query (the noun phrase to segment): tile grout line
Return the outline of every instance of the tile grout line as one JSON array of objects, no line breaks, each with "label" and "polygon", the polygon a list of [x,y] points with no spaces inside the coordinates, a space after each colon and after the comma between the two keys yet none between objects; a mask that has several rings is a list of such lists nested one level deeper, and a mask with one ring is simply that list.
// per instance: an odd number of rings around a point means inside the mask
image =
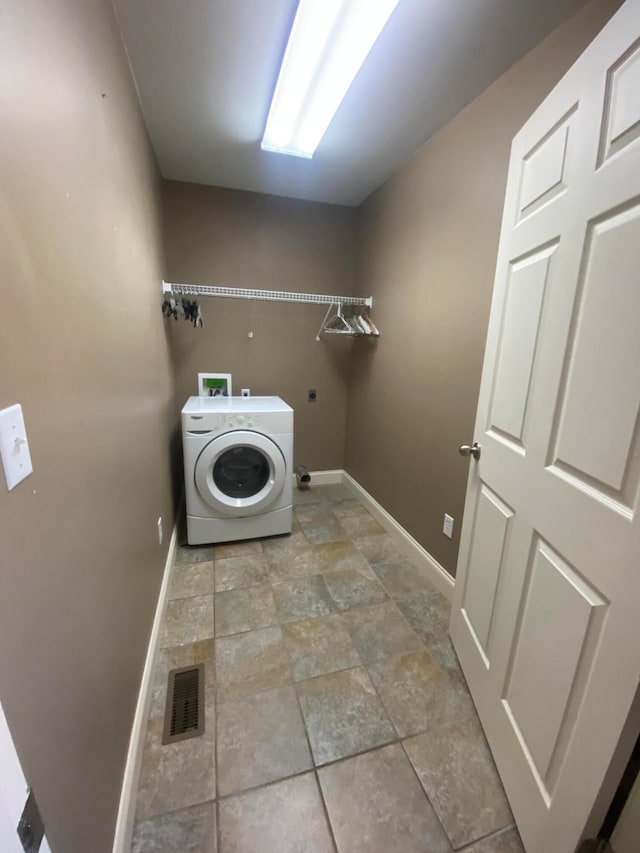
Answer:
[{"label": "tile grout line", "polygon": [[[401,737],[395,724],[388,711],[383,699],[378,690],[377,686],[371,677],[366,663],[365,665],[369,678],[380,701],[388,715],[392,725],[398,736],[397,742],[400,746],[405,757],[417,782],[432,810],[452,850],[454,849],[450,838],[438,814],[413,765],[404,745],[404,740],[409,739]],[[371,563],[367,560],[373,571],[385,591],[395,606],[395,610],[399,613],[402,619],[411,631],[417,638],[425,650],[430,654],[429,650],[424,642],[414,629],[398,606],[396,599],[389,595],[389,591]],[[441,672],[442,669],[436,660],[435,662]],[[423,732],[417,734],[425,734],[426,730]],[[413,737],[418,735],[410,735]]]},{"label": "tile grout line", "polygon": [[[215,606],[215,593],[214,591],[213,628],[214,635],[212,644],[213,666],[212,668],[214,681],[213,688],[214,714],[215,718],[214,727],[214,742],[213,751],[215,778],[214,792],[215,800],[215,852],[220,853],[221,849],[221,840],[219,779],[218,750],[218,722],[219,718],[218,705],[218,686],[217,661],[218,657],[217,652],[215,635],[216,631]],[[214,590],[215,588],[215,550],[214,552]]]},{"label": "tile grout line", "polygon": [[309,739],[305,717],[300,704],[300,700],[297,689],[297,685],[333,674],[351,671],[358,669],[364,669],[373,687],[377,697],[381,704],[393,731],[396,733],[396,737],[384,743],[376,745],[367,749],[357,751],[324,763],[317,765],[312,750],[311,753],[315,771],[321,768],[328,767],[351,758],[366,754],[389,745],[397,743],[401,740],[387,710],[374,685],[365,663],[362,660],[359,665],[325,673],[295,682],[294,686],[303,721],[307,735],[307,739]]},{"label": "tile grout line", "polygon": [[[408,595],[402,599],[395,599],[391,596],[381,580],[376,576],[377,580],[380,584],[388,598],[384,601],[356,605],[343,610],[335,600],[327,588],[330,596],[338,608],[337,612],[323,615],[327,616],[336,615],[343,615],[360,607],[371,607],[382,606],[390,603],[394,605],[399,614],[410,630],[416,637],[422,646],[426,648],[426,645],[406,618],[398,606],[398,601],[405,601],[414,596]],[[261,586],[270,586],[304,580],[313,577],[322,577],[326,585],[324,574],[331,573],[323,570],[319,572],[307,575],[303,575],[285,580],[272,581],[270,580],[246,586],[236,587],[214,593],[214,597],[225,592],[232,592],[242,589],[251,589]],[[237,636],[277,625],[294,624],[310,618],[320,618],[316,616],[305,616],[300,619],[296,619],[285,622],[274,622],[254,628],[228,634],[216,635],[217,638]],[[375,568],[363,557],[375,574]],[[348,569],[334,571],[351,571]],[[335,540],[339,541],[353,541],[351,540]],[[196,598],[205,596],[192,596]]]},{"label": "tile grout line", "polygon": [[[167,644],[162,644],[162,639],[159,641],[158,652],[165,651],[169,649],[182,647],[209,640],[215,639],[215,595],[211,594],[205,594],[179,599],[173,599],[167,602],[167,610],[172,601],[189,601],[198,598],[210,598],[212,599],[213,635],[204,637],[198,637],[194,639],[190,639],[184,642],[170,642]],[[166,626],[166,611],[163,620],[163,630]],[[164,637],[164,629],[162,635]]]},{"label": "tile grout line", "polygon": [[[222,846],[221,841],[220,812],[220,804],[218,798],[214,801],[215,815],[215,828],[214,839],[215,845],[214,849],[215,853],[221,853]],[[217,767],[216,769],[216,788],[217,786]]]},{"label": "tile grout line", "polygon": [[[170,587],[167,602],[178,601],[215,594],[215,582],[213,585],[213,592],[199,592],[188,594],[172,596]],[[173,567],[173,572],[174,574],[176,569],[204,567],[209,563],[211,564],[211,572],[212,580],[214,577],[214,560],[209,561],[205,561],[181,564]],[[172,584],[175,579],[175,573],[172,578]]]},{"label": "tile grout line", "polygon": [[465,843],[459,847],[455,847],[440,817],[413,764],[405,746],[405,742],[416,737],[423,737],[427,731],[408,736],[400,739],[400,744],[406,757],[417,780],[438,821],[451,848],[454,853],[463,853],[474,845],[480,842],[493,837],[513,827],[517,828],[516,824],[512,822],[491,832],[473,839]]},{"label": "tile grout line", "polygon": [[[293,664],[290,652],[283,635],[281,642],[288,660],[291,674],[291,679],[287,684],[256,691],[251,695],[257,695],[286,687],[292,687],[304,732],[311,763],[311,767],[293,774],[264,783],[220,796],[218,785],[218,773],[216,772],[216,805],[218,816],[220,811],[220,801],[264,788],[300,776],[313,772],[328,830],[334,849],[338,853],[338,849],[319,778],[317,772],[312,746],[310,741],[306,723],[296,688],[296,683],[293,677]],[[215,695],[216,699],[216,726],[217,724],[217,704],[218,690],[217,669],[216,665]],[[220,841],[220,834],[219,819],[216,823],[218,842]],[[215,745],[216,753],[216,770],[217,772],[217,733],[216,731]],[[282,636],[282,625],[278,624],[270,627],[279,627]],[[221,849],[219,845],[218,849],[219,853]]]},{"label": "tile grout line", "polygon": [[[297,688],[297,684],[309,679],[301,679],[296,681],[294,677],[294,671],[291,653],[282,632],[282,628],[284,624],[295,624],[295,622],[304,621],[312,617],[307,616],[302,619],[286,623],[278,623],[278,625],[273,627],[279,627],[283,638],[282,643],[289,662],[291,674],[291,680],[288,684],[293,687],[293,689],[300,716],[302,721],[306,739],[312,764],[312,768],[321,800],[325,817],[335,850],[338,851],[337,843],[335,838],[331,821],[324,796],[318,773],[318,769],[310,740],[306,721],[303,713]],[[386,707],[378,695],[374,684],[373,686],[377,696],[381,704],[381,706],[391,726],[392,731],[397,732],[397,731],[389,715]],[[367,675],[372,684],[371,677],[366,667],[365,663],[361,660],[358,667],[349,667],[339,670],[340,672],[350,670],[348,669],[364,668]],[[328,544],[326,543],[313,543],[307,537],[303,527],[302,529],[302,533],[312,549],[317,544]],[[330,596],[338,608],[338,612],[335,614],[327,614],[330,615],[343,615],[344,612],[339,606],[327,588]],[[344,540],[334,540],[337,541],[346,541],[350,542],[358,553],[360,553],[350,537],[348,537]],[[353,756],[343,756],[335,761],[340,761]],[[323,579],[326,586],[326,582],[324,578],[324,572],[314,573],[319,574]],[[313,677],[319,677],[333,673],[324,673]],[[218,694],[218,684],[216,678],[216,698]],[[255,790],[264,787],[264,785],[256,786]],[[366,558],[362,557],[370,568],[371,568]],[[330,764],[336,762],[328,762],[322,766],[327,766]],[[273,782],[267,784],[275,784],[276,781],[284,781],[282,780],[276,780]],[[334,515],[338,524],[340,520]],[[278,582],[271,581],[272,585]],[[375,570],[372,570],[374,575],[376,575]],[[234,635],[226,635],[229,636],[238,636],[238,634]],[[396,742],[395,738],[390,742]],[[292,776],[283,778],[294,778]],[[302,772],[304,773],[309,772],[308,770]],[[267,563],[271,562],[267,558]],[[250,633],[248,632],[238,632],[241,633]],[[365,507],[363,511],[367,512]],[[260,584],[256,584],[251,586],[256,586]],[[217,747],[217,738],[216,740],[216,749]],[[364,752],[368,752],[372,750],[367,750]],[[228,796],[233,796],[236,794],[232,794]],[[218,809],[219,807],[219,798],[218,800]],[[268,692],[266,691],[257,691],[260,692]],[[269,565],[267,569],[271,569]],[[305,578],[309,576],[301,576]],[[287,581],[279,581],[283,583]],[[272,626],[264,626],[268,628]],[[261,629],[253,629],[257,631]],[[270,688],[274,690],[278,688]],[[302,773],[295,775],[303,775]],[[248,791],[252,789],[244,789]],[[388,594],[385,589],[385,594]]]},{"label": "tile grout line", "polygon": [[324,815],[327,823],[329,833],[335,852],[335,853],[339,853],[339,850],[333,826],[330,817],[324,793],[319,776],[317,767],[316,767],[314,762],[313,772],[320,798]]},{"label": "tile grout line", "polygon": [[[219,559],[225,559],[216,556],[216,550],[214,546],[213,576],[214,590],[214,626],[213,649],[213,663],[214,683],[213,688],[215,719],[214,746],[215,781],[215,811],[216,815],[215,832],[215,853],[221,853],[222,847],[221,811],[218,751],[218,728],[220,716],[219,712],[218,685],[218,666],[216,618],[216,564]],[[260,552],[264,556],[264,549],[261,542]]]},{"label": "tile grout line", "polygon": [[[306,580],[313,577],[321,577],[325,586],[324,571],[292,577],[282,580],[269,580],[246,586],[235,587],[230,589],[214,592],[214,597],[225,592],[232,592],[242,589],[251,589],[262,586],[267,586],[272,587],[287,583]],[[307,616],[286,621],[287,622],[279,621],[237,632],[221,635],[217,635],[217,638],[237,636],[270,627],[296,623],[311,618],[319,618],[315,615]],[[343,611],[333,597],[327,586],[327,592],[338,610],[333,613],[323,614],[324,616],[341,615],[347,611]]]},{"label": "tile grout line", "polygon": [[[350,760],[378,752],[390,746],[398,745],[403,749],[403,753],[419,786],[435,815],[452,850],[456,853],[462,853],[472,845],[501,833],[515,826],[513,822],[486,835],[467,843],[462,848],[453,848],[446,832],[435,809],[432,804],[406,752],[401,738],[397,737],[389,741],[370,748],[352,753],[316,766],[299,771],[286,776],[221,795],[215,802],[220,805],[227,800],[277,785],[282,782],[301,777],[313,773],[317,777],[318,772]],[[202,804],[197,802],[191,806],[178,808],[167,814]],[[332,836],[333,836],[332,825],[326,809],[325,810]],[[324,797],[319,779],[317,779],[319,789],[324,803]]]},{"label": "tile grout line", "polygon": [[514,828],[519,838],[519,833],[516,822],[512,822],[505,826],[497,829],[483,836],[478,837],[458,848],[454,848],[455,853],[464,853],[473,847],[478,844],[496,837]]},{"label": "tile grout line", "polygon": [[[426,799],[430,806],[452,850],[454,849],[450,838],[445,828],[418,775],[404,746],[404,742],[408,737],[403,738],[399,733],[398,729],[393,720],[375,683],[371,677],[366,664],[365,665],[368,676],[379,700],[388,716],[394,730],[397,734],[397,738],[393,741],[378,748],[385,746],[398,744],[400,747],[418,783],[420,790],[422,790]],[[383,660],[390,659],[395,656],[391,656],[388,658],[383,658]],[[426,734],[426,730],[418,734]],[[409,737],[417,736],[416,734]]]},{"label": "tile grout line", "polygon": [[215,547],[214,549],[214,566],[213,570],[214,590],[214,624],[213,629],[214,633],[213,642],[213,675],[214,679],[213,690],[214,711],[215,719],[214,744],[215,788],[214,792],[215,798],[215,848],[216,853],[220,853],[221,849],[220,804],[219,799],[219,776],[218,753],[218,723],[219,719],[217,694],[218,694],[217,660],[218,658],[216,644],[215,589]]},{"label": "tile grout line", "polygon": [[405,747],[404,741],[401,738],[400,745],[409,764],[410,768],[434,814],[451,849],[451,850],[455,850],[450,837],[443,823],[422,782],[417,772]]},{"label": "tile grout line", "polygon": [[[421,728],[406,735],[400,734],[391,716],[387,706],[373,681],[369,672],[369,666],[403,657],[406,654],[421,654],[420,650],[413,652],[403,653],[387,656],[377,661],[366,662],[362,661],[351,666],[334,669],[301,679],[293,679],[285,683],[261,688],[243,693],[234,693],[233,687],[219,690],[222,701],[224,701],[226,692],[228,698],[235,700],[250,696],[256,696],[287,687],[294,687],[312,681],[329,676],[362,669],[366,671],[370,680],[387,716],[398,735],[388,743],[394,743],[429,733],[429,728]],[[291,656],[285,641],[282,643],[291,661]],[[340,758],[319,766],[325,766],[344,759]],[[446,674],[437,664],[439,674]],[[361,754],[367,750],[352,753],[354,755]],[[217,696],[219,689],[216,685]],[[379,747],[370,747],[374,750]],[[223,637],[218,639],[227,639]]]},{"label": "tile grout line", "polygon": [[306,721],[296,686],[296,682],[293,679],[293,660],[289,649],[283,636],[283,645],[288,658],[292,677],[292,686],[298,709],[303,725],[306,740],[312,765],[312,770],[319,794],[329,833],[334,849],[335,853],[339,853],[332,824],[317,770],[316,762]]},{"label": "tile grout line", "polygon": [[[374,564],[370,562],[358,548],[354,538],[347,535],[345,539],[328,540],[324,542],[315,543],[308,539],[303,529],[301,531],[309,547],[313,549],[319,546],[343,542],[347,542],[351,544],[366,563],[375,576],[375,579],[380,583],[389,599],[395,603],[411,597],[410,593],[403,598],[397,599],[390,594],[375,570],[375,565],[381,565],[389,563],[404,562],[414,565],[411,560],[407,557],[397,560],[384,560]],[[242,585],[222,590],[215,589],[215,579],[214,582],[214,594],[219,594],[225,592],[233,591],[237,589],[247,589],[267,583],[273,584],[284,583],[303,578],[318,575],[324,575],[326,572],[322,569],[320,572],[283,579],[272,579],[270,576],[267,581],[261,581],[257,583]],[[214,558],[214,562],[220,559],[241,559],[253,556],[251,553],[247,555],[232,555],[228,557]],[[262,554],[267,564],[267,568],[268,574],[270,568],[267,554],[263,549]],[[339,524],[340,518],[336,516],[334,511],[330,510],[327,514],[332,514]],[[366,508],[358,501],[359,504],[364,512],[373,518]],[[360,513],[355,513],[346,517],[358,517]],[[388,535],[384,531],[380,534],[370,534],[383,536]],[[356,498],[349,498],[343,500],[359,500]],[[336,569],[326,571],[342,571]],[[236,632],[240,634],[246,632]]]},{"label": "tile grout line", "polygon": [[200,597],[206,597],[215,593],[196,593],[192,595],[175,596],[177,597],[167,599],[167,603],[177,601],[185,601]]},{"label": "tile grout line", "polygon": [[149,821],[153,821],[166,816],[178,814],[178,813],[198,808],[209,803],[214,806],[216,802],[212,797],[192,804],[169,809],[165,811],[153,814],[143,819],[139,823],[144,823]]},{"label": "tile grout line", "polygon": [[288,775],[267,781],[257,785],[253,785],[247,788],[243,788],[229,792],[230,793],[220,795],[218,802],[221,804],[228,800],[247,794],[254,793],[263,789],[274,786],[282,782],[308,775],[314,771],[314,766],[302,770],[296,771]]},{"label": "tile grout line", "polygon": [[[346,540],[333,540],[323,543],[309,543],[313,546],[320,544],[331,544],[331,542],[347,541],[352,544],[365,561],[375,576],[389,598],[397,606],[397,602],[405,600],[413,596],[409,595],[397,599],[391,595],[384,582],[379,576],[375,569],[375,565],[384,565],[388,563],[405,562],[415,565],[409,557],[404,557],[399,560],[382,560],[374,564],[362,554],[354,540],[359,538],[347,535]],[[358,498],[351,498],[357,501],[366,514],[370,516],[375,521],[374,517]],[[411,630],[416,633],[413,628],[403,614],[399,611]],[[382,528],[383,532],[380,534],[368,534],[371,535],[389,536],[387,532]],[[333,514],[337,521],[340,522],[340,520],[331,509],[330,513]],[[345,517],[356,517],[360,514],[357,513],[352,516]],[[434,586],[434,591],[438,591]]]}]

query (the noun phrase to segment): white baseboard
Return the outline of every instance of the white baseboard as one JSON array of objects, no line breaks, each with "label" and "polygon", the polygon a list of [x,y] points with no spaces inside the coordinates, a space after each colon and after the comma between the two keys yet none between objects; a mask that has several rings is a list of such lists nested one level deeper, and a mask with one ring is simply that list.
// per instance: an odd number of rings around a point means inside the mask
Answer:
[{"label": "white baseboard", "polygon": [[151,702],[151,682],[155,665],[158,641],[165,611],[177,543],[177,525],[182,513],[182,506],[177,512],[166,559],[163,576],[152,627],[133,721],[123,779],[114,839],[112,853],[129,853],[133,834],[136,794],[141,767],[145,730]]},{"label": "white baseboard", "polygon": [[454,578],[417,541],[352,477],[344,470],[342,476],[342,482],[364,504],[371,514],[381,525],[400,547],[415,563],[423,568],[433,584],[448,600],[452,602],[455,583]]},{"label": "white baseboard", "polygon": [[[311,479],[310,485],[313,486],[340,484],[343,482],[343,477],[344,471],[341,469],[334,469],[332,470],[315,471],[309,472]],[[294,488],[296,485],[296,478],[293,474]]]}]

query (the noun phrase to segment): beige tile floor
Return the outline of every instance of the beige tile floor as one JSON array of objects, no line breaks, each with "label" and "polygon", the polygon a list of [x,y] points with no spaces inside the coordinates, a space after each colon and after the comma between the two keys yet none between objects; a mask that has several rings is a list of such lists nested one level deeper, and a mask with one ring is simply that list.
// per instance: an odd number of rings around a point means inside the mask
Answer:
[{"label": "beige tile floor", "polygon": [[[291,536],[205,548],[178,548],[154,678],[137,801],[133,851],[137,853],[355,853],[451,853],[520,853],[523,849],[447,631],[449,605],[361,505],[341,486],[326,486],[295,493],[295,522]],[[171,668],[205,662],[205,735],[166,746],[161,744],[167,675]]]}]

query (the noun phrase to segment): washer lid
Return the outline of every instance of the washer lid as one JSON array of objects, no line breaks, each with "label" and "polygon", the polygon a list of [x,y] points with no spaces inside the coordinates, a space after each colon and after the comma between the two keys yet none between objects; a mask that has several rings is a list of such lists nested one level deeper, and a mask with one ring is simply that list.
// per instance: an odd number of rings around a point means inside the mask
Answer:
[{"label": "washer lid", "polygon": [[264,435],[251,431],[235,430],[214,438],[201,452],[196,462],[194,476],[197,489],[202,499],[210,506],[224,516],[238,517],[258,514],[266,510],[279,496],[283,488],[287,474],[283,455],[278,445]]},{"label": "washer lid", "polygon": [[220,412],[226,414],[240,413],[248,416],[256,413],[279,412],[293,413],[292,408],[280,398],[272,396],[258,397],[203,397],[193,396],[188,398],[182,410],[182,414],[200,414],[210,412]]}]

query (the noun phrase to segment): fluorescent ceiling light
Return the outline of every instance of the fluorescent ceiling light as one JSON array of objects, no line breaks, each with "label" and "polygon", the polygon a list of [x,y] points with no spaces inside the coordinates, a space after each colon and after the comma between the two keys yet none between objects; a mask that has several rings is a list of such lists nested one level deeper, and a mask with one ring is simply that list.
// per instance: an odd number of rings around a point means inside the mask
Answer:
[{"label": "fluorescent ceiling light", "polygon": [[266,150],[308,158],[312,156],[357,73],[396,6],[399,0],[300,0],[280,71],[269,113],[261,147]]}]

